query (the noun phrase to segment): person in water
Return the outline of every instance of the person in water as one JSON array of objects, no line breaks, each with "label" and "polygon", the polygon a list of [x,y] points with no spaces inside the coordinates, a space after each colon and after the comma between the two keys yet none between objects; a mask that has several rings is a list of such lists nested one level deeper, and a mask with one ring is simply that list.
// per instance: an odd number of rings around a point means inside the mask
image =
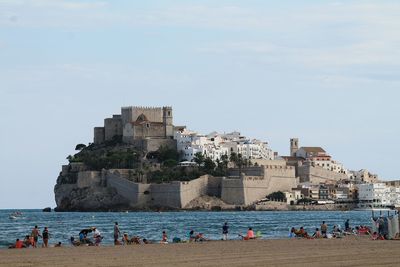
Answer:
[{"label": "person in water", "polygon": [[115,245],[120,244],[118,240],[119,238],[120,233],[121,235],[120,230],[118,224],[118,222],[115,222],[114,229],[114,243]]},{"label": "person in water", "polygon": [[32,236],[34,240],[34,245],[32,246],[36,248],[37,246],[38,241],[38,237],[42,237],[40,233],[40,230],[39,230],[37,225],[34,225],[36,226],[32,229],[31,236]]},{"label": "person in water", "polygon": [[225,222],[222,228],[222,236],[223,236],[222,240],[226,240],[228,239],[228,235],[229,227],[227,222]]},{"label": "person in water", "polygon": [[43,244],[44,245],[42,246],[47,248],[48,247],[49,233],[48,229],[49,228],[45,227],[42,233]]},{"label": "person in water", "polygon": [[324,238],[328,237],[327,236],[327,233],[328,227],[326,223],[324,222],[326,221],[323,221],[320,228],[321,229],[321,233]]}]

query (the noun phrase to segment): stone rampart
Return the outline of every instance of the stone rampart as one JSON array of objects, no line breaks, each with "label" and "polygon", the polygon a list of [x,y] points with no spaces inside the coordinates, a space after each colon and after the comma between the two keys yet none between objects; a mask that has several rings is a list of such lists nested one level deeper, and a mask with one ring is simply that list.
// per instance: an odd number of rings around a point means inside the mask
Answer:
[{"label": "stone rampart", "polygon": [[182,208],[181,197],[181,182],[175,180],[174,182],[162,184],[151,184],[150,188],[150,192],[151,196],[150,206],[168,207],[175,208]]},{"label": "stone rampart", "polygon": [[223,177],[217,177],[209,176],[208,179],[208,184],[207,195],[216,197],[221,198],[222,183]]},{"label": "stone rampart", "polygon": [[77,184],[78,188],[95,187],[100,185],[101,179],[100,172],[96,171],[82,171],[84,172],[79,172],[78,175]]},{"label": "stone rampart", "polygon": [[222,187],[221,194],[221,200],[228,204],[238,205],[242,205],[245,201],[244,188],[243,179],[235,178],[224,178],[223,180],[222,178],[221,189]]},{"label": "stone rampart", "polygon": [[[265,166],[261,168],[263,175],[247,175],[240,178],[226,179],[222,180],[222,188],[221,199],[228,204],[241,205],[249,205],[260,199],[264,198],[269,194],[278,191],[288,191],[297,186],[298,180],[295,175],[295,168],[290,166],[273,165],[275,166]],[[261,172],[253,168],[252,171],[247,173],[257,174]]]},{"label": "stone rampart", "polygon": [[208,181],[209,177],[208,175],[204,175],[194,180],[186,182],[181,182],[180,187],[180,195],[181,207],[185,207],[189,202],[198,197],[202,196],[207,195],[208,187]]},{"label": "stone rampart", "polygon": [[309,182],[313,184],[316,184],[328,182],[336,182],[343,179],[347,179],[347,175],[346,174],[338,173],[331,171],[325,169],[321,167],[316,167],[308,165],[298,166],[298,175],[300,178],[300,182]]},{"label": "stone rampart", "polygon": [[126,179],[121,177],[118,172],[108,172],[106,177],[107,181],[107,185],[116,189],[119,195],[120,195],[127,199],[132,207],[145,206],[148,204],[151,199],[150,194],[150,184],[142,184],[131,182]]}]

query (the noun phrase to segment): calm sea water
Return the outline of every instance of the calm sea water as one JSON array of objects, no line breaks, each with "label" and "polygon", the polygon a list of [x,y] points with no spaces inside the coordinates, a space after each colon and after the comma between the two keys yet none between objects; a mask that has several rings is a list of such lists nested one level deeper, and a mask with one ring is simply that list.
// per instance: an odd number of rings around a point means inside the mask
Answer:
[{"label": "calm sea water", "polygon": [[131,212],[127,213],[115,212],[96,212],[44,213],[39,210],[20,210],[24,216],[15,220],[10,219],[9,215],[16,210],[0,210],[0,247],[5,247],[14,242],[16,238],[22,238],[30,233],[33,226],[38,225],[41,231],[47,225],[51,235],[50,243],[54,244],[60,241],[65,244],[69,243],[69,239],[72,235],[77,238],[80,229],[96,226],[104,237],[102,244],[109,245],[113,244],[113,228],[114,222],[118,221],[121,232],[126,232],[130,235],[138,235],[154,241],[159,241],[163,230],[167,231],[169,239],[176,237],[186,239],[188,232],[192,229],[196,232],[202,232],[207,237],[213,239],[221,239],[221,226],[226,220],[230,227],[230,239],[238,239],[238,233],[246,233],[247,227],[252,227],[256,231],[261,231],[263,239],[288,238],[289,228],[304,226],[310,233],[325,220],[331,228],[335,223],[343,226],[346,219],[350,219],[351,225],[370,225],[371,213],[367,211],[331,212],[292,211],[290,212],[274,211],[262,212],[184,212]]}]

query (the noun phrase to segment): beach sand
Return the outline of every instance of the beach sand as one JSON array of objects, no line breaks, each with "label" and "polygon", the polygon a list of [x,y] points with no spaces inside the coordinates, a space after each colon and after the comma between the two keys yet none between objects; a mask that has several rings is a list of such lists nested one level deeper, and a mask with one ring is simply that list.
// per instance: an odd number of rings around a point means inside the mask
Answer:
[{"label": "beach sand", "polygon": [[400,266],[400,259],[398,255],[400,251],[400,241],[373,241],[366,238],[356,237],[350,237],[344,239],[328,240],[324,239],[318,240],[263,240],[241,241],[214,241],[199,243],[137,245],[114,247],[75,247],[27,249],[0,249],[0,267],[13,266],[219,266],[302,266]]}]

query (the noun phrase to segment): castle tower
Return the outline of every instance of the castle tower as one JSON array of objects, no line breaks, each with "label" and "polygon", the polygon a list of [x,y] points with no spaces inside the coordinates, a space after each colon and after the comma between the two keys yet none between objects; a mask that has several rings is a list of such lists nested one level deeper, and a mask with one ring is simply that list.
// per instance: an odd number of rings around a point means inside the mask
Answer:
[{"label": "castle tower", "polygon": [[297,138],[291,138],[290,141],[290,156],[296,156],[296,153],[299,148],[299,139]]},{"label": "castle tower", "polygon": [[173,122],[172,107],[163,107],[163,122],[165,129],[165,136],[168,137],[172,137],[174,136],[173,129]]}]

